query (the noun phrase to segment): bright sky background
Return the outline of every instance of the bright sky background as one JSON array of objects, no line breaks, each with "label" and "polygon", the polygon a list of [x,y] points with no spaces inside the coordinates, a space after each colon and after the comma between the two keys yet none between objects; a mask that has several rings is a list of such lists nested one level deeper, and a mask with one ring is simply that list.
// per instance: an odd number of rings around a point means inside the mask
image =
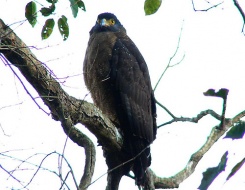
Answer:
[{"label": "bright sky background", "polygon": [[[220,6],[207,12],[193,12],[191,1],[184,0],[180,1],[164,0],[160,9],[156,14],[149,16],[144,16],[143,5],[144,1],[120,0],[93,0],[85,1],[87,12],[80,11],[76,19],[72,18],[68,1],[62,2],[54,17],[56,20],[63,14],[67,16],[70,27],[70,36],[67,41],[63,42],[56,27],[50,39],[42,41],[40,33],[45,19],[40,17],[34,29],[29,25],[27,21],[22,24],[16,22],[24,20],[24,12],[25,6],[29,1],[2,0],[0,8],[0,18],[4,20],[28,46],[32,46],[34,52],[38,59],[48,65],[63,84],[63,88],[71,95],[83,99],[88,92],[83,83],[82,66],[89,35],[89,31],[94,24],[99,13],[106,12],[111,12],[115,14],[127,30],[128,34],[138,47],[146,60],[149,68],[153,87],[176,49],[181,27],[183,28],[179,51],[173,63],[178,62],[185,53],[185,58],[181,64],[168,70],[155,93],[158,100],[177,116],[191,117],[196,116],[201,110],[212,109],[220,114],[222,107],[222,101],[216,98],[207,97],[203,96],[203,92],[210,88],[218,89],[225,88],[230,89],[227,106],[227,117],[232,117],[245,109],[245,87],[244,83],[245,37],[241,32],[242,28],[242,19],[232,1],[227,0]],[[48,153],[55,151],[62,153],[66,139],[65,135],[59,123],[43,112],[34,104],[8,66],[1,63],[0,68],[0,87],[1,91],[0,106],[0,152],[11,151],[7,154],[20,159],[25,159],[36,153]],[[169,177],[183,169],[190,157],[205,141],[212,128],[220,123],[208,116],[197,124],[187,123],[177,123],[163,127],[158,130],[157,140],[152,144],[152,154],[153,160],[151,168],[162,177]],[[193,175],[180,185],[180,190],[195,190],[200,184],[202,173],[209,167],[216,167],[225,151],[229,150],[228,161],[226,171],[222,173],[209,189],[214,190],[221,189],[228,190],[233,189],[240,190],[245,189],[245,166],[231,179],[225,184],[226,178],[235,164],[245,157],[244,140],[237,140],[221,139],[202,159]],[[68,140],[64,154],[73,168],[78,182],[83,171],[84,155],[84,150]],[[58,178],[46,171],[40,171],[28,189],[57,189],[61,186]],[[107,171],[100,146],[97,150],[97,159],[94,180]],[[0,169],[0,189],[10,189],[19,185],[8,179],[6,173]],[[57,171],[58,157],[54,155],[46,160],[43,166]],[[10,162],[11,159],[0,157],[0,164],[7,169],[14,169],[21,162]],[[137,189],[133,180],[124,177],[120,189]],[[106,175],[90,187],[91,190],[105,189]],[[158,107],[158,124],[169,121],[170,117]],[[23,180],[23,174],[28,180],[34,171],[21,170],[13,173]],[[44,155],[36,155],[28,161],[39,164]],[[29,91],[37,98],[37,94],[29,84],[21,77]],[[210,6],[203,0],[195,8],[204,9]],[[42,101],[38,100],[42,108],[49,111]],[[81,124],[78,128],[87,133]],[[29,165],[24,165],[26,169],[33,168]],[[91,101],[88,95],[85,100]],[[96,145],[96,139],[91,135],[93,139]],[[245,11],[245,4],[241,4]],[[63,176],[66,170],[64,165]]]}]

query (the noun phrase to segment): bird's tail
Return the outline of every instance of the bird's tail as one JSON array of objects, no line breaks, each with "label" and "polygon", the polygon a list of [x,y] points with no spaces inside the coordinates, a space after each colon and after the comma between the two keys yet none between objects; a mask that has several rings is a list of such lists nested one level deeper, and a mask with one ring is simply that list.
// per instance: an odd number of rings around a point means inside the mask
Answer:
[{"label": "bird's tail", "polygon": [[134,159],[133,169],[135,176],[136,180],[135,181],[137,186],[144,186],[145,182],[146,169],[150,166],[151,162],[151,158],[150,149],[149,143],[146,143],[142,142],[142,139],[135,141],[132,148],[134,149],[134,156],[136,156],[135,161]]}]

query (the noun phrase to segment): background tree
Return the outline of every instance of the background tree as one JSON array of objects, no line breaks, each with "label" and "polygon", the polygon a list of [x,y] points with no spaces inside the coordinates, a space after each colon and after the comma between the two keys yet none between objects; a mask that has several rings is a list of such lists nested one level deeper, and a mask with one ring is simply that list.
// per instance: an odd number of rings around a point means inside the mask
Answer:
[{"label": "background tree", "polygon": [[[1,87],[8,91],[7,96],[2,98],[1,114],[1,118],[11,115],[11,119],[5,119],[1,120],[1,124],[3,139],[3,144],[7,148],[1,151],[2,158],[5,158],[1,165],[2,173],[21,187],[26,187],[31,189],[32,185],[35,185],[35,181],[39,174],[41,175],[39,170],[47,170],[47,168],[58,176],[61,181],[58,187],[69,187],[78,186],[82,187],[86,183],[90,183],[90,181],[83,180],[79,183],[82,171],[81,171],[83,159],[71,152],[80,152],[80,149],[72,150],[76,147],[69,144],[71,139],[80,146],[90,147],[87,150],[85,155],[93,158],[95,155],[92,143],[80,132],[84,130],[82,126],[75,125],[80,122],[88,127],[96,136],[100,141],[104,147],[114,147],[115,149],[109,151],[117,151],[117,148],[120,148],[120,141],[116,141],[113,132],[113,127],[107,121],[105,116],[101,117],[100,112],[90,104],[80,100],[90,100],[89,99],[85,88],[78,90],[74,90],[68,89],[75,86],[74,84],[82,84],[82,78],[81,74],[82,62],[81,54],[85,54],[80,52],[84,49],[79,46],[80,43],[74,43],[75,40],[78,41],[77,36],[74,41],[70,41],[70,47],[76,47],[71,53],[77,54],[79,58],[75,60],[75,56],[70,56],[67,47],[69,47],[69,41],[65,43],[66,48],[60,44],[54,47],[55,51],[51,52],[59,51],[64,48],[63,52],[58,52],[63,56],[53,55],[53,59],[59,57],[57,61],[58,64],[51,60],[46,60],[40,63],[38,60],[29,50],[30,48],[38,56],[52,50],[52,45],[48,44],[49,48],[42,49],[40,45],[35,45],[26,47],[23,43],[16,38],[13,33],[9,33],[8,27],[1,27],[1,51],[4,55],[3,59],[3,63],[9,67],[15,74],[16,79],[20,79],[21,83],[16,83],[15,87],[16,89],[11,92],[10,86],[7,88]],[[168,63],[168,59],[175,54],[177,41],[176,40],[179,35],[182,21],[184,17],[185,19],[184,29],[182,34],[181,43],[177,46],[177,50],[179,50],[179,54],[171,58],[169,68],[179,62],[182,58],[184,53],[182,49],[184,49],[186,57],[180,65],[173,70],[169,70],[165,76],[165,80],[161,82],[156,91],[156,96],[159,101],[170,110],[174,110],[174,115],[171,111],[166,112],[160,108],[158,108],[158,120],[159,126],[163,123],[168,124],[177,121],[189,120],[196,122],[201,115],[210,114],[222,122],[222,117],[211,111],[202,112],[197,118],[193,117],[192,116],[197,114],[202,110],[213,108],[219,98],[213,98],[212,106],[210,103],[212,98],[203,97],[202,92],[212,87],[216,89],[223,87],[229,88],[230,92],[228,98],[226,118],[234,118],[233,119],[224,121],[225,125],[218,129],[214,128],[212,134],[209,145],[211,145],[225,132],[224,129],[227,129],[234,124],[241,130],[240,135],[243,136],[243,123],[238,122],[244,114],[242,111],[244,107],[242,95],[244,91],[243,86],[238,84],[242,75],[242,69],[241,64],[242,58],[239,50],[238,44],[243,40],[240,36],[238,28],[242,26],[241,22],[234,26],[235,17],[233,20],[233,27],[227,27],[222,23],[217,22],[221,17],[217,16],[223,16],[229,19],[229,15],[224,16],[223,12],[228,7],[232,5],[223,3],[222,6],[216,9],[217,18],[208,12],[203,15],[198,14],[199,18],[194,19],[195,27],[192,26],[193,33],[189,34],[190,30],[188,30],[190,19],[192,15],[178,15],[174,14],[175,16],[166,28],[158,27],[168,19],[165,15],[169,15],[173,7],[177,10],[183,10],[183,4],[185,8],[193,11],[192,6],[188,7],[185,1],[179,4],[172,4],[168,2],[165,7],[161,8],[164,14],[162,15],[158,12],[154,18],[142,21],[135,14],[128,14],[128,19],[134,17],[132,27],[138,24],[136,28],[143,27],[146,34],[145,38],[136,37],[140,34],[137,32],[129,34],[136,42],[140,49],[141,49],[142,38],[150,49],[141,50],[148,63],[150,70],[157,66],[157,69],[152,76],[153,84],[156,84],[164,69]],[[202,137],[203,139],[201,143],[195,144],[192,140],[190,143],[193,149],[188,151],[186,145],[181,148],[181,144],[180,142],[177,146],[179,150],[171,156],[171,150],[174,150],[173,140],[181,141],[181,135],[185,141],[195,134],[193,138],[194,140],[199,133],[202,132],[197,125],[192,126],[189,122],[188,124],[182,123],[178,124],[179,126],[172,124],[171,129],[167,127],[159,129],[158,140],[154,144],[152,148],[155,149],[156,155],[153,154],[153,162],[157,163],[158,169],[161,165],[160,173],[152,163],[153,171],[157,171],[159,176],[171,176],[171,166],[167,169],[166,165],[182,163],[178,170],[175,168],[175,173],[183,169],[189,159],[190,155],[198,149],[205,141],[206,136],[210,133],[212,127],[220,124],[220,121],[213,120],[209,119],[210,120],[199,123],[198,126],[202,126],[203,123],[206,131]],[[41,131],[43,131],[45,137],[52,133],[53,127],[51,127],[51,120],[49,117],[49,122],[45,124],[50,126],[42,126],[42,130],[38,133],[31,133],[29,128],[28,132],[30,132],[27,137],[22,134],[21,139],[16,139],[13,134],[21,132],[20,131],[12,132],[7,126],[16,125],[16,118],[19,119],[19,125],[22,126],[20,121],[24,121],[26,127],[28,122],[37,130],[37,125],[42,122],[42,116],[47,119],[47,115],[43,112],[51,113],[54,120],[59,120],[66,134],[65,136],[58,127],[60,123],[52,123],[52,126],[58,126],[51,137],[55,138],[63,138],[60,142],[65,141],[65,145],[62,144],[62,148],[59,152],[61,153],[54,152],[47,154],[48,150],[47,146],[45,146],[46,155],[36,154],[32,157],[26,156],[27,152],[26,147],[33,147],[28,144],[39,136]],[[227,147],[229,140],[223,140],[226,146],[225,147],[221,145],[216,152],[215,158],[210,159],[216,163],[211,164],[209,159],[207,165],[213,167],[208,170],[208,172],[213,172],[207,176],[213,176],[208,179],[206,183],[202,183],[200,187],[205,189],[210,182],[222,171],[226,168],[227,172],[225,178],[231,174],[231,170],[237,163],[241,163],[235,168],[240,168],[243,163],[244,153],[242,149],[234,150],[234,145],[239,144],[241,148],[242,140],[237,140],[231,143],[231,147]],[[199,153],[192,156],[188,165],[186,172],[184,170],[183,175],[178,175],[174,178],[162,179],[153,177],[152,179],[156,188],[163,187],[175,187],[193,171],[193,168],[202,156],[201,153],[205,153],[206,147],[199,152]],[[20,97],[22,93],[31,95],[32,99],[43,111],[39,113],[37,117],[32,114],[36,108],[33,104],[27,105],[27,100],[24,100]],[[198,38],[194,33],[205,29],[207,32],[201,35],[204,39],[204,35],[213,35],[216,37],[205,42]],[[20,146],[22,147],[14,146],[14,150],[9,149],[9,144],[7,147],[6,142],[10,142],[14,144],[12,140],[14,138],[14,142],[20,143],[25,138],[29,139]],[[58,171],[55,166],[53,170],[48,164],[45,168],[45,164],[51,160],[58,158]],[[21,75],[18,70],[13,67],[14,64],[31,84],[40,95],[36,94]],[[221,67],[216,65],[224,59],[232,59],[232,66],[223,63]],[[217,107],[220,109],[214,110],[221,115],[222,111],[221,107],[225,108],[225,104],[219,100]],[[31,108],[33,105],[32,112],[28,113],[18,110],[25,106]],[[229,32],[231,33],[228,35],[234,37],[229,39],[225,34],[221,34],[219,29],[224,30],[230,29]],[[30,178],[26,181],[21,181],[23,180],[20,175],[23,175],[23,172],[30,174]],[[85,35],[79,34],[80,38],[86,48],[87,39],[85,40]],[[86,36],[94,21],[94,19],[90,19],[92,24],[88,23],[88,29],[84,29]],[[173,40],[168,41],[169,31],[176,34]],[[9,169],[10,166],[4,162],[8,162],[12,159],[11,165],[13,166],[15,160],[18,164],[13,168]],[[229,164],[229,159],[232,159],[234,154],[239,155],[235,158],[238,160]],[[161,59],[156,60],[155,56],[163,54],[163,51],[165,53],[167,58],[157,57]],[[73,167],[72,162],[73,158],[75,163],[79,161],[81,165],[78,167]],[[157,36],[157,40],[155,40],[150,32],[153,28],[157,28],[158,30],[154,30],[154,36]],[[219,95],[211,90],[206,93],[206,95]],[[195,44],[195,51],[190,51],[192,46],[187,46],[187,44]],[[175,115],[182,115],[191,116],[189,119],[187,118],[178,117]],[[182,156],[181,149],[185,150],[187,155],[186,157]],[[124,21],[118,16],[124,25],[128,24],[126,17]],[[11,75],[6,78],[3,76],[7,73],[3,73],[1,76],[6,80],[13,77]],[[205,22],[202,19],[210,16],[212,19]],[[205,78],[205,84],[201,87],[201,78]],[[173,30],[172,24],[176,24],[178,29],[179,30]],[[33,165],[34,169],[34,173],[31,170],[30,164],[34,163],[38,163]],[[162,44],[155,49],[152,53],[152,47],[156,47],[156,44]],[[200,178],[197,185],[194,184],[192,187],[197,188],[200,184]],[[65,93],[60,87],[60,83],[65,91],[69,91],[69,94]],[[18,92],[17,101],[12,96]],[[72,72],[68,69],[72,68],[80,68]],[[93,14],[96,19],[97,13],[92,14],[88,12],[88,17]],[[48,107],[47,109],[41,102],[41,98]],[[14,25],[13,27],[17,33],[19,28]],[[207,28],[204,28],[211,24],[212,31]],[[19,88],[18,84],[23,84],[24,90],[21,90],[23,87]],[[152,58],[148,58],[149,54],[155,54]],[[37,26],[37,32],[41,28],[43,27],[40,23],[39,29]],[[32,31],[31,30],[34,39],[38,39]],[[98,150],[100,155],[100,160],[102,156],[101,150]],[[236,176],[239,176],[242,170],[240,169]],[[18,154],[18,150],[26,155],[23,155]],[[213,52],[213,48],[220,50],[216,52]],[[222,53],[226,47],[229,51]],[[190,56],[193,54],[200,59],[195,60],[195,56]],[[223,41],[224,38],[226,43],[218,45]],[[70,95],[76,96],[79,100],[73,98]],[[190,110],[186,108],[193,107],[196,109]],[[165,170],[170,173],[161,174]],[[168,43],[162,43],[164,38]],[[233,46],[233,49],[228,49],[228,46]],[[228,52],[233,55],[232,57],[227,55]],[[175,99],[171,105],[170,103],[171,99]],[[146,26],[150,26],[150,30],[148,31]],[[91,189],[95,188],[99,188],[91,185]],[[240,14],[237,14],[237,19],[240,18]],[[111,127],[109,131],[110,135],[108,133],[108,126]],[[148,42],[146,37],[151,37]],[[200,42],[201,46],[197,46],[198,42]],[[65,168],[65,162],[69,166]],[[212,59],[207,60],[207,57],[211,57]],[[190,90],[196,88],[195,92]],[[10,100],[14,102],[11,103],[7,102]],[[87,2],[85,7],[93,7],[91,6],[87,6]],[[57,44],[57,39],[53,41]],[[165,89],[163,94],[161,89]],[[56,146],[61,146],[58,142]],[[67,161],[66,157],[69,157],[69,161]],[[219,166],[216,170],[214,166]],[[42,180],[46,177],[42,175]],[[28,36],[27,41],[31,40]],[[1,85],[6,84],[7,80]],[[16,105],[13,107],[10,107],[10,105]],[[105,172],[106,168],[101,170]],[[189,183],[190,177],[186,183]],[[20,113],[21,117],[17,118]],[[229,148],[228,152],[224,151]],[[172,160],[170,163],[167,159]],[[80,22],[79,18],[76,22]],[[206,42],[209,46],[205,46]],[[150,50],[150,53],[146,53],[146,52]],[[78,62],[75,66],[74,62]],[[211,65],[215,63],[215,67]],[[180,74],[184,72],[184,76]],[[74,124],[76,128],[72,128]],[[14,126],[14,130],[18,129]],[[42,145],[40,151],[42,153]],[[57,158],[53,158],[56,154]],[[173,160],[176,156],[177,160]],[[86,159],[90,161],[94,159]],[[51,163],[57,163],[57,159],[56,161]],[[92,174],[91,170],[88,174]],[[50,173],[44,171],[45,174]],[[99,183],[99,179],[95,184]],[[125,184],[124,180],[121,184]],[[194,9],[197,9],[196,4]],[[77,130],[77,128],[82,130],[81,131]],[[167,141],[162,142],[162,139]],[[22,3],[24,7],[26,4]],[[190,62],[194,63],[196,64],[190,64]],[[10,110],[11,114],[7,112]],[[158,155],[160,151],[162,154]],[[9,186],[6,184],[5,188]],[[198,24],[202,21],[201,25]],[[205,171],[204,168],[201,172]],[[226,20],[227,23],[230,20]],[[213,53],[216,56],[212,56]],[[188,133],[188,127],[190,130]],[[73,146],[70,149],[69,146]],[[35,161],[39,159],[41,161]],[[92,163],[86,162],[86,163],[90,164]],[[235,177],[239,180],[239,177]],[[72,182],[69,181],[71,178]],[[5,16],[7,17],[7,12]],[[126,28],[131,28],[127,26]],[[187,71],[192,71],[187,73]],[[88,168],[93,169],[93,167]],[[36,119],[32,120],[35,117]]]}]

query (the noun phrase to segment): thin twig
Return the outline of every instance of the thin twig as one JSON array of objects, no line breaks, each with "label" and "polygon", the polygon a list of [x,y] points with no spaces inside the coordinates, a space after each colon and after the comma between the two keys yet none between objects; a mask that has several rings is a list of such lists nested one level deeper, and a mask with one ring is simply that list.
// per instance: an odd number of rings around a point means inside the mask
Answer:
[{"label": "thin twig", "polygon": [[176,118],[177,117],[173,115],[175,114],[173,114],[163,105],[156,99],[155,100],[157,105],[158,105],[166,111],[172,118]]},{"label": "thin twig", "polygon": [[[62,172],[63,158],[65,153],[65,150],[68,140],[69,137],[68,134],[67,134],[65,142],[63,147],[62,154],[63,156],[61,157],[60,155],[58,158],[59,167],[58,168],[59,174],[62,178]],[[61,179],[62,185],[63,183]]]},{"label": "thin twig", "polygon": [[[162,127],[163,126],[168,125],[175,122],[187,122],[198,123],[198,121],[204,117],[204,116],[209,115],[213,116],[215,119],[220,120],[222,119],[222,117],[214,111],[209,109],[208,110],[202,111],[195,117],[190,118],[188,117],[175,117],[171,120],[158,126],[158,128]],[[227,121],[230,119],[224,119]]]},{"label": "thin twig", "polygon": [[20,180],[18,179],[13,175],[12,174],[11,172],[10,172],[6,169],[0,164],[0,168],[4,171],[12,178],[16,181],[17,181],[23,188],[24,186]]},{"label": "thin twig", "polygon": [[244,33],[245,19],[245,14],[243,10],[237,0],[233,0],[235,6],[238,10],[241,15],[243,20],[242,33]]},{"label": "thin twig", "polygon": [[[146,149],[150,147],[150,145],[149,145],[146,147],[140,152],[135,156],[125,162],[122,163],[117,166],[116,166],[113,168],[109,170],[100,176],[90,183],[87,187],[88,187],[96,182],[104,176],[108,174],[121,167],[122,167],[127,164],[131,162],[141,155]],[[132,176],[128,174],[127,176],[129,177],[133,177]]]},{"label": "thin twig", "polygon": [[5,64],[6,62],[13,73],[17,78],[23,87],[26,92],[31,98],[38,107],[40,109],[45,113],[48,115],[49,115],[51,114],[46,111],[40,106],[32,95],[26,87],[22,80],[21,79],[12,67],[11,65],[5,57],[1,56],[3,58],[1,59],[5,61]]},{"label": "thin twig", "polygon": [[158,80],[154,88],[154,92],[155,91],[160,82],[162,78],[166,72],[170,67],[173,67],[181,63],[183,60],[185,56],[186,55],[183,55],[180,61],[176,63],[171,65],[171,63],[173,59],[176,55],[179,49],[180,42],[183,28],[183,26],[184,20],[181,27],[181,29],[180,34],[178,40],[177,46],[174,53],[173,54],[170,58],[168,63],[166,67],[161,75]]},{"label": "thin twig", "polygon": [[[58,177],[60,178],[59,174],[56,172],[42,166],[43,162],[50,156],[53,154],[58,154],[59,156],[63,156],[62,155],[56,152],[52,152],[48,154],[46,154],[36,153],[23,160],[18,158],[13,157],[6,154],[4,154],[10,151],[8,151],[0,153],[1,156],[9,158],[21,162],[13,171],[8,172],[11,177],[14,177],[14,172],[17,171],[17,168],[20,168],[21,165],[25,163],[30,165],[36,167],[37,169],[32,177],[29,182],[25,185],[22,184],[23,188],[27,188],[33,180],[36,175],[40,169],[47,171],[54,174]],[[38,155],[45,155],[45,156],[42,160],[40,164],[35,164],[28,161],[31,158]],[[69,163],[66,159],[67,158],[64,158],[71,172],[73,179],[74,180],[75,180],[75,177],[72,168]],[[68,188],[68,185],[62,180],[66,187]],[[24,151],[22,150],[11,150],[14,151]],[[75,182],[76,185],[76,181],[73,182]]]},{"label": "thin twig", "polygon": [[[221,2],[217,4],[213,5],[212,5],[209,7],[205,9],[197,9],[199,10],[196,9],[194,4],[194,0],[192,0],[192,2],[193,10],[197,12],[197,11],[201,11],[205,12],[209,11],[209,10],[217,7],[222,4],[223,4],[224,1]],[[206,1],[209,5],[211,3],[207,1]]]},{"label": "thin twig", "polygon": [[[42,160],[38,166],[37,170],[36,171],[33,175],[29,182],[23,187],[25,188],[30,185],[30,184],[33,180],[34,178],[37,174],[41,167],[41,166],[47,157],[48,158],[50,155],[55,154],[60,154],[56,152],[52,152],[48,154],[42,159]],[[63,156],[64,155],[61,155],[66,161],[67,164],[70,169],[71,173],[73,177],[73,179],[75,179],[74,174],[72,171],[72,169],[69,163]],[[74,181],[77,188],[78,190],[78,186],[76,182],[77,181]]]},{"label": "thin twig", "polygon": [[2,126],[0,122],[0,127],[2,131],[5,136],[10,137],[10,135],[7,135],[5,132],[5,131]]}]

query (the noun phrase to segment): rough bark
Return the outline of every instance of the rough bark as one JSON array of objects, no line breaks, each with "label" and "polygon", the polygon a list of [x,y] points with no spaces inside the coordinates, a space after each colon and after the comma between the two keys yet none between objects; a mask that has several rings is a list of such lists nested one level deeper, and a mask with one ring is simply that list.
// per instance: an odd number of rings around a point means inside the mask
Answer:
[{"label": "rough bark", "polygon": [[53,78],[47,69],[35,56],[21,39],[0,19],[0,51],[10,63],[19,69],[19,70],[26,79],[34,88],[38,93],[42,100],[47,105],[51,112],[53,119],[57,121],[60,121],[64,131],[72,141],[85,148],[86,157],[84,174],[81,180],[79,187],[81,189],[85,189],[91,183],[91,179],[93,175],[95,162],[95,150],[94,145],[90,139],[80,131],[74,127],[78,123],[85,125],[97,138],[99,142],[103,147],[105,151],[111,154],[111,152],[115,155],[119,155],[122,143],[120,139],[117,140],[115,128],[106,117],[102,115],[100,111],[90,103],[80,100],[68,95],[61,87],[59,83]]}]

